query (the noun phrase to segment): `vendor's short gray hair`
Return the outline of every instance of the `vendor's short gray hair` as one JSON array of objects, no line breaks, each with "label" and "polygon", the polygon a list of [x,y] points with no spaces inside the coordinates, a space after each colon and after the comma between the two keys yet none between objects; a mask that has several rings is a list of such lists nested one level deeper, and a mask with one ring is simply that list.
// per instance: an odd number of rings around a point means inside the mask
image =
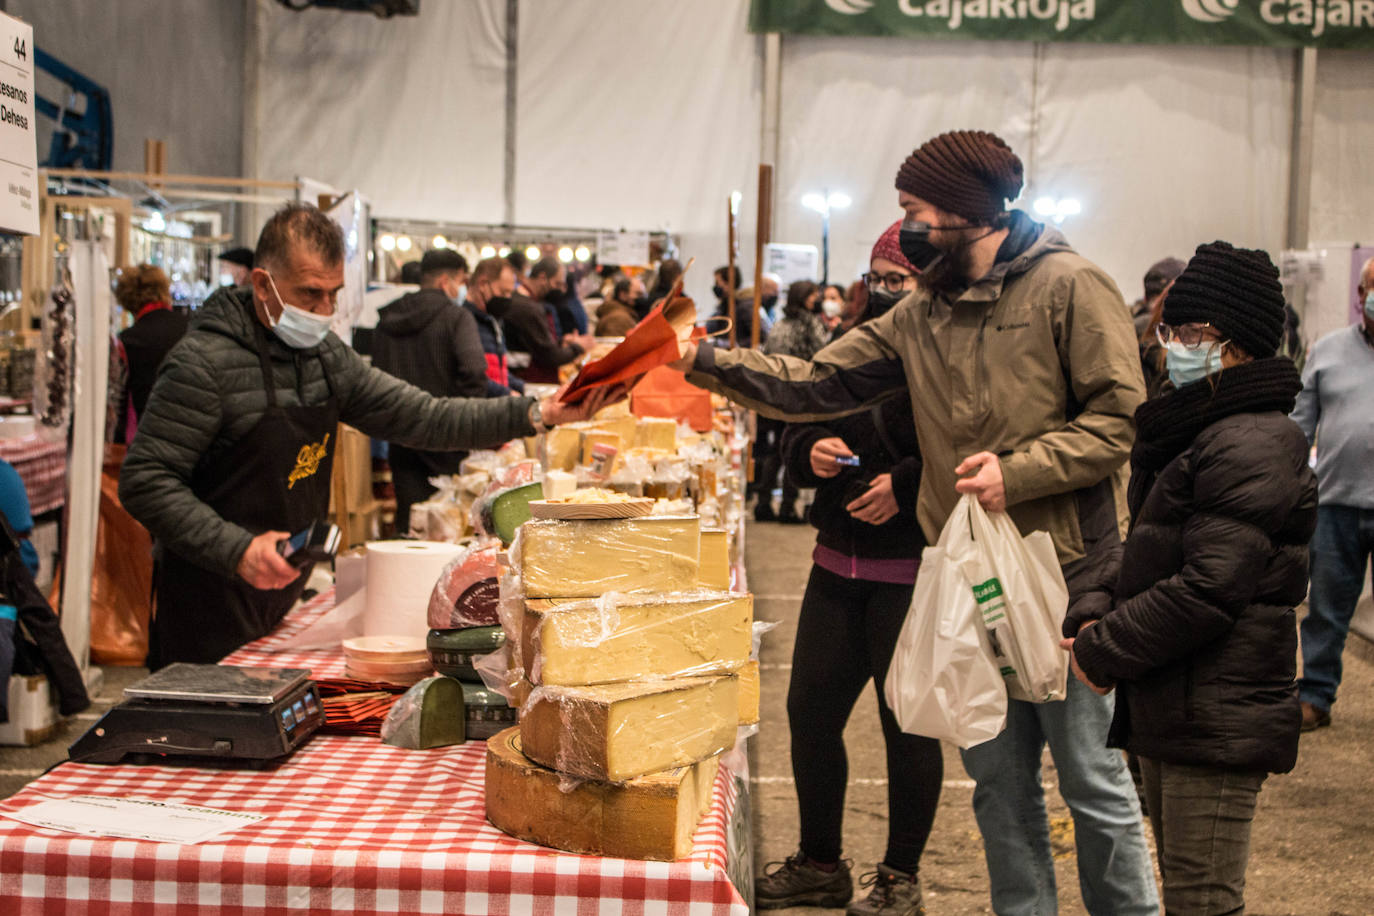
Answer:
[{"label": "vendor's short gray hair", "polygon": [[255,251],[255,265],[260,266],[285,266],[292,251],[302,245],[321,257],[327,265],[332,266],[342,263],[345,255],[344,239],[341,227],[315,206],[302,202],[291,202],[272,215],[261,231]]}]

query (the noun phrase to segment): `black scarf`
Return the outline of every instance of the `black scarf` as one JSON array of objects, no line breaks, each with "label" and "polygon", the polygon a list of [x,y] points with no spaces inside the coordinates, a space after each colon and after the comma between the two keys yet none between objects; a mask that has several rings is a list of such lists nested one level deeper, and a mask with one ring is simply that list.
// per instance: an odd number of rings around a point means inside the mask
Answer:
[{"label": "black scarf", "polygon": [[1288,357],[1271,357],[1237,365],[1223,370],[1212,379],[1204,379],[1164,393],[1140,406],[1135,415],[1137,430],[1130,461],[1132,469],[1128,498],[1132,516],[1136,515],[1157,473],[1190,445],[1199,433],[1216,421],[1236,414],[1272,411],[1291,413],[1302,386],[1301,375]]}]

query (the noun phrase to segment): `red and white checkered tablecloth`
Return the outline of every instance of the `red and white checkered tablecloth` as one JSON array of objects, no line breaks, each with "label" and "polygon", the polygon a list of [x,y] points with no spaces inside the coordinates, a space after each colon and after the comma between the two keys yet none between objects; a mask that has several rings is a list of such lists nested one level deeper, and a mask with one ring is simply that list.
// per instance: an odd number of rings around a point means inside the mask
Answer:
[{"label": "red and white checkered tablecloth", "polygon": [[55,442],[44,441],[36,433],[21,438],[0,440],[0,458],[12,464],[24,482],[29,500],[31,514],[37,516],[62,506],[65,502],[67,457],[65,439]]},{"label": "red and white checkered tablecloth", "polygon": [[[695,835],[692,856],[667,863],[571,855],[517,840],[492,827],[484,817],[484,742],[424,751],[396,749],[370,738],[317,735],[278,767],[268,771],[64,764],[0,804],[0,811],[12,811],[45,799],[87,794],[144,798],[268,815],[264,820],[195,846],[79,836],[0,818],[0,914],[263,914],[443,913],[458,914],[726,914],[744,916],[749,909],[727,877],[727,835],[737,800],[736,779],[724,768],[717,778],[712,806]],[[281,631],[229,657],[234,663],[310,667],[321,677],[343,669],[337,652],[263,653],[260,643],[276,642],[328,608],[333,596],[327,593],[293,614]]]}]

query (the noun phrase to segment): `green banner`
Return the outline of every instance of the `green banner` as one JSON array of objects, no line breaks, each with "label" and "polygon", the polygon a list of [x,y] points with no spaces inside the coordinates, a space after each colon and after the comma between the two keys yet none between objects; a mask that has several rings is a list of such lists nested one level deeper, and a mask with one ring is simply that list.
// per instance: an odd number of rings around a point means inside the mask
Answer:
[{"label": "green banner", "polygon": [[1374,0],[751,0],[750,31],[813,35],[882,36],[945,39],[1275,46],[1334,48],[1374,48]]}]

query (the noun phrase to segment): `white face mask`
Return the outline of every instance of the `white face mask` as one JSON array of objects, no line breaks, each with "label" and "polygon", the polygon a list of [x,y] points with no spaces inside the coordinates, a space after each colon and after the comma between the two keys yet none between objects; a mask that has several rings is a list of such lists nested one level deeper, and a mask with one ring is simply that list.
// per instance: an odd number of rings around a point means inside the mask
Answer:
[{"label": "white face mask", "polygon": [[282,309],[281,313],[276,319],[272,319],[269,312],[269,325],[278,338],[291,347],[297,349],[305,349],[319,345],[328,333],[332,322],[332,316],[321,316],[286,303],[277,289],[271,274],[267,272],[269,281]]},{"label": "white face mask", "polygon": [[841,314],[843,306],[840,301],[831,299],[824,299],[821,304],[821,308],[824,315],[829,318],[837,317]]},{"label": "white face mask", "polygon": [[220,286],[226,286],[231,287],[236,286],[233,275],[226,273],[222,273],[219,277],[219,282]]}]

